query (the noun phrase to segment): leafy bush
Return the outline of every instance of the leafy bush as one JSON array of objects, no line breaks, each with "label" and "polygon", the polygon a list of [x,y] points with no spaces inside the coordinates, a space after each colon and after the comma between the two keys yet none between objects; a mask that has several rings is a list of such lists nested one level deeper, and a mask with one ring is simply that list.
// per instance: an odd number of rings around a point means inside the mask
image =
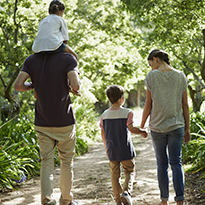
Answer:
[{"label": "leafy bush", "polygon": [[190,128],[191,136],[192,140],[196,139],[200,136],[198,135],[203,135],[204,131],[203,130],[203,125],[205,125],[205,112],[199,113],[201,112],[195,112],[197,113],[192,113],[190,116]]},{"label": "leafy bush", "polygon": [[76,132],[76,155],[80,155],[85,153],[89,150],[88,144],[94,141],[96,137],[99,133],[99,127],[98,123],[96,119],[97,117],[97,113],[93,110],[95,110],[94,104],[97,100],[91,91],[92,83],[90,80],[83,76],[82,81],[83,85],[81,89],[82,96],[80,97],[73,97],[72,101],[74,102],[73,104],[74,112],[75,114],[77,127]]},{"label": "leafy bush", "polygon": [[192,140],[186,145],[183,145],[182,150],[183,155],[182,156],[184,162],[188,165],[190,165],[187,171],[193,171],[197,172],[201,170],[205,170],[205,162],[204,164],[205,158],[205,114],[203,113],[198,113],[200,112],[196,113],[193,113],[190,118],[190,124],[191,136]]},{"label": "leafy bush", "polygon": [[35,175],[39,174],[40,166],[39,149],[37,139],[33,127],[31,120],[34,116],[28,116],[20,115],[18,119],[10,122],[1,128],[0,137],[0,189],[5,187],[9,188],[13,188],[13,185],[17,183],[22,181],[25,177],[29,178]]}]

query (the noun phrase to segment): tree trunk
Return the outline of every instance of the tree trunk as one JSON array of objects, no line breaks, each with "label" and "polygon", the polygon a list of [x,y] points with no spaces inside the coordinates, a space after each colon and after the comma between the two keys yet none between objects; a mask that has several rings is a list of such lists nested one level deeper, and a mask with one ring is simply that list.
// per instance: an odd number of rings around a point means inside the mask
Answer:
[{"label": "tree trunk", "polygon": [[195,112],[200,111],[201,106],[204,100],[204,99],[201,94],[201,91],[200,86],[196,86],[196,90],[192,90],[194,89],[189,85],[188,87],[189,91],[193,106],[193,111]]},{"label": "tree trunk", "polygon": [[137,106],[140,107],[141,97],[141,92],[139,91],[141,91],[139,87],[137,94]]},{"label": "tree trunk", "polygon": [[204,51],[204,57],[201,69],[201,75],[203,80],[205,81],[205,29],[203,29],[202,32],[203,36],[203,40],[204,44],[203,43]]}]

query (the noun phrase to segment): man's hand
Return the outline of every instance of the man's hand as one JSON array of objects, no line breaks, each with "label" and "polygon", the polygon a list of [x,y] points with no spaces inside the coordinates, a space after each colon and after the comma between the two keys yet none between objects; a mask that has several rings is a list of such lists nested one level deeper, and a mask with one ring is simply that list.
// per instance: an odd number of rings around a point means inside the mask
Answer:
[{"label": "man's hand", "polygon": [[69,92],[73,93],[74,95],[81,96],[81,92],[79,91],[74,91],[69,85]]},{"label": "man's hand", "polygon": [[27,75],[29,74],[23,71],[21,71],[18,76],[14,84],[14,89],[18,91],[26,91],[30,90],[34,88],[32,82],[24,82],[31,76]]},{"label": "man's hand", "polygon": [[80,80],[78,76],[78,73],[75,71],[73,70],[67,73],[67,78],[68,76],[70,86],[73,91],[78,92],[80,89]]}]

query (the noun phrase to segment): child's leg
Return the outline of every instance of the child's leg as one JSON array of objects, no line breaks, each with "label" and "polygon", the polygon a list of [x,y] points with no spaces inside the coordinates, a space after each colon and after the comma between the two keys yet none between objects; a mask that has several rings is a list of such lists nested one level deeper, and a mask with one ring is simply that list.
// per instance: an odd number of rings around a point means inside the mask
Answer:
[{"label": "child's leg", "polygon": [[120,162],[118,161],[110,161],[109,164],[110,165],[111,177],[113,191],[115,198],[116,202],[119,202],[120,200],[120,195],[122,192],[122,188],[120,182]]},{"label": "child's leg", "polygon": [[65,52],[69,53],[75,56],[76,60],[78,60],[78,56],[66,43],[65,45]]},{"label": "child's leg", "polygon": [[125,181],[123,187],[123,192],[126,191],[131,195],[132,189],[133,191],[133,186],[135,175],[135,162],[134,157],[133,159],[124,161],[121,162],[125,176]]}]

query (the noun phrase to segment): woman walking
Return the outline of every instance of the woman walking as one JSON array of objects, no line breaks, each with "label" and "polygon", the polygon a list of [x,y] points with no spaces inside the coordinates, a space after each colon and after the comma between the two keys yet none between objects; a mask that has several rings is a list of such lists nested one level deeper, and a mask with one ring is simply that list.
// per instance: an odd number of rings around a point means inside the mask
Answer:
[{"label": "woman walking", "polygon": [[184,173],[183,173],[181,157],[182,142],[187,143],[190,141],[189,119],[189,110],[187,96],[187,79],[183,72],[177,70],[171,67],[168,54],[164,51],[155,48],[148,56],[148,62],[152,69],[146,77],[145,84],[147,88],[146,99],[141,124],[141,128],[143,128],[149,115],[150,115],[149,127],[150,127],[153,144],[157,162],[157,171],[158,181],[161,197],[160,205],[168,205],[169,191],[169,185],[168,166],[171,165],[174,189],[176,194],[175,199],[177,205],[182,205],[184,198]]}]

